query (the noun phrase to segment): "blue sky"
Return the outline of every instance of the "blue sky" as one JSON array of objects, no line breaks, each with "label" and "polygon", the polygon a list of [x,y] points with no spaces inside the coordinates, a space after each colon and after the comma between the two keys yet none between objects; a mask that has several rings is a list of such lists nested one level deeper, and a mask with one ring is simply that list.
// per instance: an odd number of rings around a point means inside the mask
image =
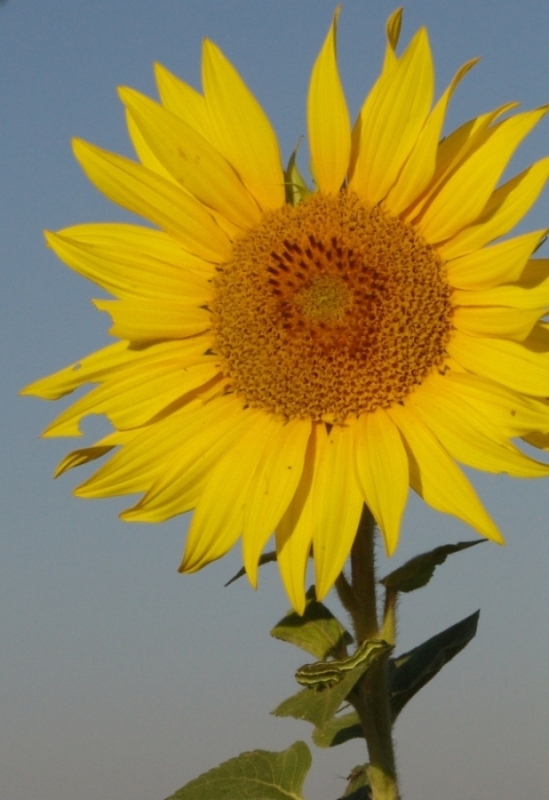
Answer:
[{"label": "blue sky", "polygon": [[[117,152],[131,154],[115,86],[128,85],[154,95],[152,65],[155,60],[199,87],[201,38],[212,38],[236,65],[272,119],[286,159],[305,130],[305,98],[310,69],[330,23],[335,3],[316,0],[10,0],[0,3],[0,203],[2,422],[1,478],[3,521],[0,542],[0,796],[8,800],[106,800],[163,798],[201,772],[245,749],[282,749],[311,733],[306,723],[276,720],[267,713],[294,689],[293,672],[307,657],[268,636],[268,630],[288,608],[274,567],[265,566],[256,594],[244,580],[225,590],[222,585],[240,566],[239,550],[195,576],[183,577],[176,573],[188,520],[181,517],[160,526],[130,525],[116,519],[124,501],[79,501],[70,495],[81,475],[52,481],[53,468],[73,442],[37,438],[58,407],[16,395],[22,385],[108,343],[107,320],[88,301],[100,292],[59,263],[43,244],[42,231],[81,222],[130,219],[91,187],[72,158],[69,139],[75,135]],[[407,800],[442,797],[446,800],[505,800],[546,796],[546,759],[549,746],[548,520],[549,483],[478,475],[474,482],[509,541],[505,549],[489,543],[452,557],[423,592],[405,598],[401,604],[399,649],[406,649],[481,608],[479,636],[404,712],[397,728],[398,763]],[[405,6],[403,42],[422,24],[428,27],[436,62],[439,93],[462,62],[481,54],[482,61],[460,86],[452,106],[448,127],[512,99],[529,108],[549,102],[549,4],[544,0],[426,0]],[[385,0],[349,0],[342,5],[339,46],[341,72],[354,115],[380,67],[386,18],[395,6]],[[411,500],[398,552],[389,566],[380,555],[381,572],[437,544],[475,538],[473,531]],[[315,762],[306,789],[309,800],[334,800],[346,785],[340,778],[366,759],[359,744],[314,753]],[[548,121],[533,132],[512,163],[512,173],[548,153]],[[547,190],[519,230],[530,230],[549,225],[549,194]],[[104,429],[99,420],[84,425],[88,435]]]}]

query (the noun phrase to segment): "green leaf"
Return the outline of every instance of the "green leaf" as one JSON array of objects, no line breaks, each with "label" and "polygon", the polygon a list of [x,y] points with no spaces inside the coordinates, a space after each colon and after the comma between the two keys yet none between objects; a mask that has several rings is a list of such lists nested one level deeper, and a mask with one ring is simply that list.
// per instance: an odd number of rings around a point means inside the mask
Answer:
[{"label": "green leaf", "polygon": [[364,738],[363,730],[357,713],[353,711],[346,714],[334,717],[315,729],[312,736],[313,741],[318,747],[323,748],[333,747],[342,744],[354,738]]},{"label": "green leaf", "polygon": [[345,792],[341,799],[346,798],[346,800],[371,800],[371,794],[370,783],[368,777],[368,763],[354,768],[348,778],[349,783]]},{"label": "green leaf", "polygon": [[480,610],[431,638],[412,650],[389,661],[389,672],[391,691],[391,710],[394,721],[408,701],[473,639],[476,634]]},{"label": "green leaf", "polygon": [[284,174],[286,191],[286,202],[293,206],[297,205],[309,195],[312,193],[303,178],[297,166],[296,160],[298,147],[296,147],[290,157],[287,168]]},{"label": "green leaf", "polygon": [[429,552],[418,555],[382,579],[380,583],[390,590],[401,592],[410,592],[426,585],[434,574],[435,568],[443,563],[449,555],[487,541],[483,539],[476,539],[472,541],[460,542],[454,545],[446,545],[440,546]]},{"label": "green leaf", "polygon": [[304,781],[312,761],[309,749],[304,742],[298,741],[286,750],[279,753],[259,750],[244,753],[203,774],[180,789],[166,800],[303,800],[302,789]]},{"label": "green leaf", "polygon": [[333,687],[321,692],[317,692],[308,688],[300,691],[285,700],[271,712],[274,716],[287,717],[292,717],[296,719],[305,720],[311,723],[316,727],[321,727],[334,716],[359,678],[351,672],[339,683]]},{"label": "green leaf", "polygon": [[372,650],[369,658],[354,669],[344,673],[344,677],[336,684],[321,691],[316,691],[311,688],[306,688],[284,701],[275,709],[271,713],[276,716],[286,717],[287,716],[308,721],[318,728],[324,726],[335,714],[355,685],[366,672],[370,670],[380,657],[385,657],[392,647],[384,642],[385,647],[379,646]]},{"label": "green leaf", "polygon": [[[259,561],[259,567],[267,563],[272,562],[277,560],[277,556],[276,551],[271,551],[260,556]],[[225,588],[246,574],[245,568],[241,568],[224,586]]]},{"label": "green leaf", "polygon": [[306,595],[307,601],[304,613],[302,616],[291,610],[271,631],[269,635],[299,647],[319,659],[324,659],[330,655],[343,658],[346,654],[345,646],[353,641],[352,637],[324,604],[315,600],[314,587],[310,587]]}]

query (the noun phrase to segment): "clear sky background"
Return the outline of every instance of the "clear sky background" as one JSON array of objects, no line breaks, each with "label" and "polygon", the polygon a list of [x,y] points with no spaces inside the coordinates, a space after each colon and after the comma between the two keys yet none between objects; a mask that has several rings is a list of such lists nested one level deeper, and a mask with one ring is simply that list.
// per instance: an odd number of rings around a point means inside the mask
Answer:
[{"label": "clear sky background", "polygon": [[[50,475],[63,454],[79,444],[73,440],[38,440],[39,433],[62,406],[16,396],[23,385],[107,344],[108,318],[94,310],[88,300],[101,292],[65,267],[44,247],[42,232],[81,222],[126,220],[131,217],[108,202],[86,180],[70,153],[70,136],[78,136],[119,153],[131,154],[115,86],[128,85],[154,96],[152,65],[155,60],[198,87],[201,38],[211,37],[234,62],[274,122],[286,160],[305,128],[305,99],[310,70],[328,28],[335,2],[326,0],[6,0],[0,3],[0,215],[2,416],[0,584],[0,797],[4,800],[160,800],[206,769],[251,748],[281,750],[300,737],[310,742],[308,724],[274,718],[267,713],[296,688],[292,673],[308,657],[268,636],[268,631],[288,609],[275,567],[266,565],[256,594],[243,579],[225,590],[223,584],[241,567],[239,548],[195,577],[177,574],[188,518],[154,526],[121,523],[116,517],[128,500],[88,501],[73,499],[70,489],[84,478],[82,470],[54,482]],[[479,637],[404,710],[396,731],[399,767],[406,800],[511,800],[547,797],[549,638],[549,483],[474,475],[475,484],[508,539],[506,549],[488,543],[452,557],[425,589],[401,601],[399,651],[405,650],[481,608]],[[427,24],[436,61],[438,93],[464,61],[481,54],[483,61],[461,84],[452,106],[449,127],[512,99],[529,108],[549,102],[548,0],[411,0],[405,8],[403,43],[420,25]],[[341,70],[353,116],[381,66],[385,20],[395,6],[386,0],[347,0],[342,9],[339,45]],[[382,572],[435,545],[476,537],[473,531],[411,499],[399,550],[389,566],[380,555]],[[359,743],[314,753],[314,765],[305,788],[308,800],[334,800],[346,787],[341,777],[366,758]],[[512,163],[513,174],[549,152],[547,120],[530,137]],[[549,194],[547,190],[520,230],[549,226]],[[90,437],[104,429],[99,421],[84,425]]]}]

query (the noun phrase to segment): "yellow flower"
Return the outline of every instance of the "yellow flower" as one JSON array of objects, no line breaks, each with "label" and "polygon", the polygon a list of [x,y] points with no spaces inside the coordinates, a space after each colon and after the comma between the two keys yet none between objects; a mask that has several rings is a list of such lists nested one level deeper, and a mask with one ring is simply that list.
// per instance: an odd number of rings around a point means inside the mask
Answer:
[{"label": "yellow flower", "polygon": [[516,105],[511,103],[469,121],[441,139],[446,110],[453,91],[475,62],[464,64],[435,105],[433,64],[426,30],[420,29],[402,55],[396,53],[402,13],[397,11],[389,18],[384,66],[352,129],[336,63],[337,13],[312,71],[307,105],[308,131],[315,190],[308,189],[292,159],[284,173],[277,141],[268,119],[236,71],[213,43],[204,43],[202,95],[158,66],[159,104],[128,88],[120,91],[140,164],[76,140],[75,154],[89,178],[111,200],[151,221],[155,228],[121,224],[82,225],[47,235],[48,243],[68,265],[116,297],[94,303],[113,317],[112,332],[120,341],[23,390],[46,399],[56,399],[89,382],[97,385],[49,425],[45,436],[79,436],[79,421],[88,414],[104,414],[114,431],[94,445],[68,454],[57,474],[115,451],[99,470],[75,490],[78,496],[92,498],[142,492],[139,502],[121,515],[124,520],[157,522],[195,508],[180,571],[191,572],[224,555],[242,535],[244,568],[256,586],[259,557],[273,531],[281,577],[294,608],[303,611],[306,564],[313,552],[318,598],[327,594],[348,557],[364,502],[371,508],[390,554],[395,550],[409,485],[433,508],[458,517],[490,540],[503,539],[456,461],[478,469],[524,477],[547,476],[549,467],[523,454],[511,440],[520,438],[544,448],[549,440],[549,325],[542,320],[549,309],[549,259],[529,259],[546,233],[542,230],[502,240],[533,204],[549,175],[548,157],[500,186],[496,185],[518,145],[548,110],[544,108],[503,116]]}]

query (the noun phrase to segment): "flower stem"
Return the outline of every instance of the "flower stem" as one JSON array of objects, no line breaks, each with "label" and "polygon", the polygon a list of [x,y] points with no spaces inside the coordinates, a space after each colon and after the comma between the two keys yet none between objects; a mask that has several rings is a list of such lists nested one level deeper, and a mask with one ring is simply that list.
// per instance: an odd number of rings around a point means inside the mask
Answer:
[{"label": "flower stem", "polygon": [[[392,733],[392,724],[387,659],[380,659],[358,684],[351,700],[359,716],[363,729],[369,753],[369,778],[371,786],[372,800],[399,800]],[[352,618],[357,642],[383,637],[383,633],[394,633],[394,624],[388,624],[386,619],[380,630],[377,611],[374,544],[375,536],[375,522],[369,509],[364,507],[351,553],[351,577],[352,603],[348,594],[345,605]]]}]

